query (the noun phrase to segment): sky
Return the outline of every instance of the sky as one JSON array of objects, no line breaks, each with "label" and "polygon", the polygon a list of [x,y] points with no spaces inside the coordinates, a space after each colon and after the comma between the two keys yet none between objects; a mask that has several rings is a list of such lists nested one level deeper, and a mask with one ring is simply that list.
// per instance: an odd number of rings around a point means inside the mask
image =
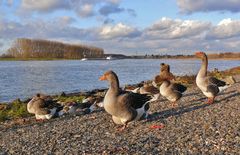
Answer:
[{"label": "sky", "polygon": [[204,51],[208,53],[231,52],[240,52],[240,0],[165,0],[68,0],[0,0],[0,54],[4,53],[12,44],[16,38],[24,38],[54,40],[72,44],[82,44],[104,48],[105,53],[117,53],[129,55],[140,54],[191,54],[196,51]]}]

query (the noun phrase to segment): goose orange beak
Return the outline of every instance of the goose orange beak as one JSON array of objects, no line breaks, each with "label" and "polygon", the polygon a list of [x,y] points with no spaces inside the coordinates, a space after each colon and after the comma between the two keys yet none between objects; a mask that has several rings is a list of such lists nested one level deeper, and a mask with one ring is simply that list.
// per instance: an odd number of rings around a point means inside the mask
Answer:
[{"label": "goose orange beak", "polygon": [[104,75],[99,78],[100,81],[107,80],[106,76]]},{"label": "goose orange beak", "polygon": [[202,56],[203,52],[199,52],[201,51],[197,52],[194,54],[197,56]]}]

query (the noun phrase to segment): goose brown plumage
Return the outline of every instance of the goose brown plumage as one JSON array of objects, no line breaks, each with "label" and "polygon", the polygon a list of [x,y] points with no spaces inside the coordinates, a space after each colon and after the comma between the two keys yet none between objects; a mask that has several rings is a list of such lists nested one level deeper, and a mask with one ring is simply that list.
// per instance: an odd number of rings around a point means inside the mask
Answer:
[{"label": "goose brown plumage", "polygon": [[174,79],[175,79],[174,75],[170,72],[170,66],[164,63],[161,63],[160,66],[160,71],[159,75],[155,76],[153,81],[153,85],[158,88],[159,88],[159,86],[163,80],[163,76],[164,78],[167,74],[170,78],[170,76]]},{"label": "goose brown plumage", "polygon": [[165,97],[170,101],[172,102],[172,106],[175,106],[177,101],[182,97],[182,93],[186,91],[187,88],[184,86],[180,84],[172,82],[171,80],[176,79],[170,71],[170,66],[166,64],[162,63],[161,66],[161,71],[160,75],[155,78],[155,83],[160,83],[160,94]]},{"label": "goose brown plumage", "polygon": [[119,130],[121,131],[126,128],[127,124],[132,121],[139,120],[142,118],[147,116],[147,112],[149,108],[149,101],[151,97],[145,94],[140,94],[121,90],[119,86],[119,81],[117,75],[112,70],[105,72],[104,75],[99,78],[99,80],[106,80],[110,83],[109,88],[104,98],[104,108],[108,114],[112,115],[112,118],[114,122],[114,123],[123,125]]},{"label": "goose brown plumage", "polygon": [[51,119],[55,114],[57,109],[56,107],[50,108],[48,107],[47,100],[47,96],[41,95],[42,94],[37,94],[28,102],[27,107],[27,109],[29,113],[35,114],[36,120],[38,120]]},{"label": "goose brown plumage", "polygon": [[203,52],[196,52],[195,55],[202,60],[202,64],[200,69],[197,75],[196,79],[196,83],[197,85],[203,93],[208,99],[206,103],[211,104],[213,103],[215,98],[219,92],[227,88],[229,86],[225,84],[227,83],[225,82],[220,80],[214,77],[208,76],[207,73],[208,63],[208,59],[207,55]]},{"label": "goose brown plumage", "polygon": [[125,87],[124,90],[133,92],[134,93],[147,94],[152,96],[152,97],[151,101],[155,101],[158,100],[158,99],[160,95],[159,89],[152,85],[152,84],[145,82],[144,84],[144,81],[142,85],[142,82],[140,86],[140,83],[138,87],[134,87],[131,89]]}]

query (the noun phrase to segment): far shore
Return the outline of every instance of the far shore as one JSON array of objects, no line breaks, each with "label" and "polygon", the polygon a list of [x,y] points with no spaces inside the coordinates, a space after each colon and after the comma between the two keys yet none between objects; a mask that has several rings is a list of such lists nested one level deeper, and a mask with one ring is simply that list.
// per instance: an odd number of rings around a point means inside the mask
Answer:
[{"label": "far shore", "polygon": [[[81,61],[81,59],[72,59],[56,58],[25,58],[27,59],[19,58],[0,58],[0,61],[61,61],[65,60],[63,61],[72,60],[77,60]],[[119,58],[117,58],[113,60],[128,59],[160,59],[158,60],[164,59],[181,60],[197,60],[197,58],[196,58],[190,57],[192,58],[187,57],[183,58],[185,57],[176,58],[178,57],[174,57],[166,58],[168,57],[160,58],[149,57],[143,58],[128,57],[124,58],[117,59]],[[211,60],[240,60],[240,57],[235,57],[237,58],[208,58]],[[91,61],[98,60],[109,61],[103,58],[90,58],[86,61]]]}]

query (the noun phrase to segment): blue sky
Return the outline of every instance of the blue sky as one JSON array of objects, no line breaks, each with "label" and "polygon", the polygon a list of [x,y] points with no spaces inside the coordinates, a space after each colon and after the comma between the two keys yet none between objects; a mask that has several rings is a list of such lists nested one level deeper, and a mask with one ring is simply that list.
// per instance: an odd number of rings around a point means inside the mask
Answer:
[{"label": "blue sky", "polygon": [[240,52],[240,0],[197,0],[133,0],[38,0],[0,0],[0,54],[6,51],[11,45],[16,38],[21,38],[44,39],[60,41],[73,44],[85,44],[104,48],[106,53],[119,53],[131,55],[136,53],[141,54],[160,54],[162,53],[177,54],[181,53],[186,54],[190,54],[198,50],[209,52]]}]

